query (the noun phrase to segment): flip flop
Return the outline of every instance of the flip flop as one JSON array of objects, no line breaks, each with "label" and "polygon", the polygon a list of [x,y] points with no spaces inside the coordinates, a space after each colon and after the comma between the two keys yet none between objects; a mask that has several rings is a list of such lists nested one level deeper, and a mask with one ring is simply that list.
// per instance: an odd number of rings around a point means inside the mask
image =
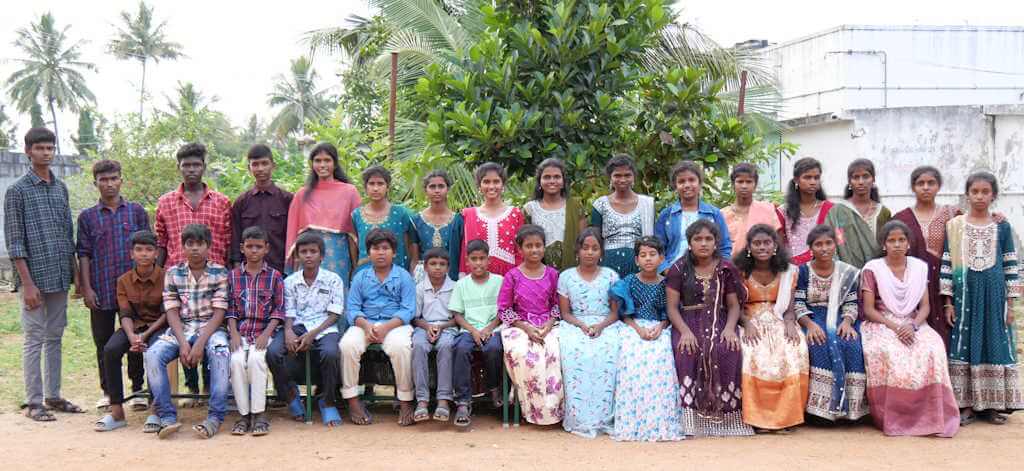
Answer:
[{"label": "flip flop", "polygon": [[160,432],[161,428],[161,423],[159,417],[155,415],[149,415],[146,420],[142,429],[143,433],[156,433]]},{"label": "flip flop", "polygon": [[205,439],[209,439],[216,435],[219,430],[221,423],[209,419],[207,419],[202,422],[193,426],[192,428],[198,438]]},{"label": "flip flop", "polygon": [[330,428],[342,426],[342,420],[339,412],[335,406],[326,406],[326,402],[322,399],[318,401],[318,406],[320,410],[323,424]]},{"label": "flip flop", "polygon": [[239,418],[232,427],[231,434],[237,436],[241,436],[246,434],[250,431],[251,425],[251,418],[247,415]]},{"label": "flip flop", "polygon": [[27,408],[25,416],[37,422],[49,422],[56,421],[56,417],[52,414],[42,405],[30,405],[22,406]]},{"label": "flip flop", "polygon": [[62,398],[55,399],[47,399],[43,402],[47,408],[60,412],[67,413],[84,413],[83,409],[67,400]]},{"label": "flip flop", "polygon": [[180,422],[166,423],[164,424],[162,420],[161,427],[158,433],[158,439],[165,439],[169,438],[175,434],[179,431],[182,425]]},{"label": "flip flop", "polygon": [[122,428],[127,425],[126,421],[114,419],[111,414],[107,414],[95,422],[94,426],[94,430],[98,432],[107,432]]},{"label": "flip flop", "polygon": [[430,413],[426,402],[422,402],[418,403],[413,413],[413,422],[420,422],[426,421],[430,419]]},{"label": "flip flop", "polygon": [[268,434],[270,430],[270,425],[267,420],[265,415],[261,413],[256,415],[254,419],[251,432],[252,436],[263,436]]},{"label": "flip flop", "polygon": [[450,406],[446,406],[438,405],[435,409],[433,420],[437,421],[446,422],[450,419]]},{"label": "flip flop", "polygon": [[459,404],[456,408],[455,418],[454,421],[454,425],[458,427],[468,427],[471,423],[471,412],[469,406],[465,404]]}]

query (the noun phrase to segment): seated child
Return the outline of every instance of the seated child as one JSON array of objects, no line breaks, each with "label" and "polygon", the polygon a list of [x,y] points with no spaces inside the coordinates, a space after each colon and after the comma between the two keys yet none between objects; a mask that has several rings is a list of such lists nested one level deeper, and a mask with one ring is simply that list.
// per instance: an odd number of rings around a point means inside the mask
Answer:
[{"label": "seated child", "polygon": [[454,338],[456,334],[455,323],[448,308],[455,282],[448,278],[449,262],[448,252],[442,247],[436,247],[427,251],[424,260],[426,276],[416,287],[416,314],[412,323],[415,327],[412,340],[413,348],[412,362],[417,404],[413,418],[417,422],[428,420],[430,416],[428,407],[430,398],[428,357],[431,350],[436,350],[437,396],[438,403],[433,418],[439,421],[448,421],[450,416],[450,402],[453,398],[452,387],[452,370]]}]

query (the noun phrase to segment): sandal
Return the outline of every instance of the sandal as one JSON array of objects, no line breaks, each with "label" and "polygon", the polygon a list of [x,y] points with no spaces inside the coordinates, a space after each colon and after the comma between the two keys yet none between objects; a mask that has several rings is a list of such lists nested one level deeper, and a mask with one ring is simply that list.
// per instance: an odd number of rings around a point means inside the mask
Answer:
[{"label": "sandal", "polygon": [[43,405],[35,405],[29,404],[25,413],[25,416],[37,422],[49,422],[57,420]]},{"label": "sandal", "polygon": [[983,419],[990,424],[995,425],[1005,425],[1008,420],[1007,416],[998,412],[994,410],[990,410],[983,413]]},{"label": "sandal", "polygon": [[270,425],[263,413],[260,413],[255,416],[251,430],[252,436],[263,436],[268,434],[270,430]]},{"label": "sandal", "polygon": [[125,420],[115,420],[111,414],[107,414],[95,422],[94,426],[94,430],[98,432],[109,432],[126,426],[127,424]]},{"label": "sandal", "polygon": [[65,413],[83,413],[84,410],[67,400],[62,398],[55,399],[46,399],[44,402],[46,407],[50,409]]},{"label": "sandal", "polygon": [[965,408],[960,414],[960,426],[966,426],[971,424],[975,422],[977,417],[971,410]]},{"label": "sandal", "polygon": [[295,390],[295,396],[288,404],[288,408],[293,420],[299,422],[305,422],[305,408],[301,398],[300,389],[296,385]]},{"label": "sandal", "polygon": [[158,439],[165,439],[169,438],[178,432],[182,425],[180,422],[165,422],[161,420],[161,425],[158,434]]},{"label": "sandal", "polygon": [[240,417],[235,423],[232,428],[231,433],[232,435],[241,436],[246,434],[250,431],[251,423],[251,419],[249,415],[245,415]]},{"label": "sandal", "polygon": [[149,415],[146,420],[142,429],[143,433],[158,433],[161,429],[161,425],[159,417],[155,415]]},{"label": "sandal", "polygon": [[413,413],[413,421],[419,423],[430,419],[430,413],[428,407],[428,403],[425,401],[419,401]]},{"label": "sandal", "polygon": [[318,405],[321,415],[323,424],[330,428],[337,427],[342,425],[342,420],[339,412],[335,406],[327,406],[325,400],[321,399],[318,401]]},{"label": "sandal", "polygon": [[469,406],[465,404],[459,404],[456,408],[455,418],[454,421],[454,425],[458,427],[468,427],[471,423],[471,411]]},{"label": "sandal", "polygon": [[448,405],[438,405],[435,409],[433,417],[435,421],[447,422],[450,418],[450,410]]},{"label": "sandal", "polygon": [[221,424],[208,418],[202,422],[193,426],[193,430],[198,438],[205,439],[213,438],[219,430]]}]

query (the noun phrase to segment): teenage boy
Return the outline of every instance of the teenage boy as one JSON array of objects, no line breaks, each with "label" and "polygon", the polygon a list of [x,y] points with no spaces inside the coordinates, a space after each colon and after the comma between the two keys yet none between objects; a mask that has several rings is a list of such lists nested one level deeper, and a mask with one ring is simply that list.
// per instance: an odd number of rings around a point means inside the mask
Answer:
[{"label": "teenage boy", "polygon": [[304,419],[304,411],[297,387],[292,378],[301,374],[304,362],[299,353],[311,351],[311,364],[318,367],[320,380],[318,386],[321,397],[319,402],[323,423],[329,427],[341,426],[341,419],[337,407],[337,389],[341,372],[339,362],[338,342],[340,338],[336,324],[338,317],[343,314],[344,300],[344,285],[339,275],[320,267],[324,252],[324,241],[320,235],[306,231],[297,238],[294,250],[303,269],[285,278],[285,318],[283,331],[276,334],[266,355],[268,365],[272,373],[276,392],[287,401],[289,409],[294,419],[300,421]]},{"label": "teenage boy", "polygon": [[228,270],[223,266],[209,260],[208,254],[211,243],[211,232],[205,225],[189,224],[182,230],[180,243],[184,247],[185,261],[166,269],[163,301],[169,328],[145,351],[144,360],[147,378],[161,426],[158,434],[160,438],[169,438],[182,426],[177,420],[177,411],[171,400],[166,364],[178,358],[185,367],[197,368],[205,357],[208,361],[210,374],[210,399],[207,419],[192,428],[200,438],[211,438],[217,433],[226,413],[229,384],[229,345],[227,333],[222,324],[228,304]]},{"label": "teenage boy", "polygon": [[[23,371],[27,407],[26,416],[37,421],[52,421],[56,419],[47,409],[80,414],[81,408],[60,397],[61,379],[61,351],[62,337],[67,321],[67,296],[75,271],[73,230],[67,186],[51,172],[56,139],[54,133],[44,128],[32,128],[24,135],[25,151],[31,163],[31,170],[7,189],[4,204],[4,230],[7,252],[17,272],[17,283],[22,293],[21,323],[23,332]],[[40,362],[45,355],[45,386]]]},{"label": "teenage boy", "polygon": [[[134,356],[141,365],[142,357],[155,333],[166,330],[166,318],[162,305],[165,278],[163,269],[156,265],[158,249],[155,233],[145,230],[133,233],[129,241],[131,257],[134,267],[116,279],[116,296],[121,328],[112,335],[103,348],[103,372],[110,396],[110,412],[95,423],[94,429],[101,432],[114,430],[126,426],[126,420],[123,405],[124,400],[121,362],[124,355],[129,354],[129,376]],[[149,415],[142,430],[147,433],[159,432],[160,423],[158,415]],[[146,400],[140,397],[144,410],[146,406]]]},{"label": "teenage boy", "polygon": [[[118,312],[117,287],[118,278],[132,269],[131,236],[138,231],[149,230],[149,220],[144,208],[137,203],[127,201],[119,195],[122,182],[121,167],[118,161],[100,160],[93,165],[94,184],[100,193],[99,204],[82,211],[78,218],[77,236],[77,250],[80,270],[79,285],[84,303],[89,310],[92,335],[95,344],[100,383],[103,396],[97,403],[97,408],[103,410],[110,406],[110,397],[114,395],[123,396],[123,391],[111,391],[106,380],[103,351],[115,330],[115,319]],[[128,368],[133,393],[142,391],[144,372],[141,353],[133,353],[129,355]],[[132,407],[144,411],[147,406],[145,399],[140,396],[132,399]]]},{"label": "teenage boy", "polygon": [[457,332],[456,325],[448,308],[455,282],[448,278],[449,260],[448,251],[439,246],[426,251],[424,263],[427,276],[416,285],[416,313],[412,323],[415,328],[412,339],[413,349],[412,363],[417,403],[413,418],[417,422],[428,420],[430,416],[428,407],[430,398],[429,377],[429,352],[436,351],[436,371],[437,375],[436,388],[437,405],[433,418],[439,421],[448,421],[450,416],[450,403],[453,399],[452,384],[452,369],[454,338]]},{"label": "teenage boy", "polygon": [[[161,250],[158,262],[164,269],[180,264],[185,258],[181,238],[183,228],[190,224],[206,225],[211,233],[208,254],[209,261],[226,267],[228,246],[231,238],[230,215],[231,208],[229,198],[209,188],[203,181],[206,164],[207,148],[201,143],[190,143],[181,147],[176,154],[182,182],[178,189],[161,196],[158,200],[155,219],[155,230]],[[199,392],[199,382],[196,368],[185,368],[186,386],[193,395]],[[184,400],[182,405],[196,405],[198,401]],[[208,375],[204,373],[204,385],[209,388]]]},{"label": "teenage boy", "polygon": [[412,276],[404,269],[392,263],[398,243],[396,236],[389,231],[377,228],[368,233],[365,242],[372,268],[359,271],[353,277],[346,308],[349,325],[354,327],[347,330],[341,341],[343,381],[342,395],[348,402],[350,418],[356,425],[368,425],[372,420],[358,397],[358,389],[361,357],[370,344],[381,344],[384,352],[389,358],[394,371],[397,394],[400,404],[399,425],[408,426],[414,424],[412,403],[414,396],[411,363],[412,352],[411,341],[412,328],[409,324],[415,312],[416,288]]},{"label": "teenage boy", "polygon": [[501,322],[497,314],[497,299],[504,277],[489,272],[489,247],[485,241],[477,239],[468,242],[466,248],[467,263],[471,275],[458,281],[452,293],[449,308],[461,330],[455,340],[454,350],[453,379],[455,386],[456,414],[454,422],[456,426],[465,427],[470,425],[472,394],[472,357],[474,350],[479,349],[483,355],[486,383],[494,408],[501,407],[501,397],[499,389],[503,351],[499,329]]},{"label": "teenage boy", "polygon": [[229,274],[229,301],[226,315],[230,338],[230,350],[231,382],[238,411],[241,417],[232,428],[232,435],[243,435],[251,431],[254,436],[266,435],[269,431],[269,422],[264,415],[265,409],[268,365],[265,357],[267,349],[278,326],[284,322],[284,281],[280,272],[270,266],[264,259],[269,250],[268,233],[258,226],[251,226],[242,233],[242,252],[245,257],[245,263],[234,268]]},{"label": "teenage boy", "polygon": [[284,265],[288,210],[294,195],[275,186],[272,178],[275,167],[272,151],[267,145],[257,144],[251,147],[247,154],[249,171],[255,180],[255,185],[236,199],[231,208],[231,219],[232,239],[230,247],[230,260],[232,264],[240,264],[245,262],[241,247],[243,243],[242,232],[249,227],[258,226],[268,234],[269,250],[265,258],[266,262],[274,269],[283,273]]}]

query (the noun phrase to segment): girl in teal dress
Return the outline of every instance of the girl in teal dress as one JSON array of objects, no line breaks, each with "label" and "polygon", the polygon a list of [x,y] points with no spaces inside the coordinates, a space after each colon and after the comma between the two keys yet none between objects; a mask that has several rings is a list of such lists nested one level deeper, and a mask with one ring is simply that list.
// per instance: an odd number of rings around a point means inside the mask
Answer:
[{"label": "girl in teal dress", "polygon": [[[423,253],[435,247],[443,248],[448,252],[450,259],[449,277],[456,282],[459,278],[460,255],[463,229],[462,215],[449,209],[447,196],[452,183],[448,174],[443,170],[434,170],[423,179],[423,186],[430,206],[413,217],[413,222],[419,243],[419,251]],[[414,276],[417,282],[421,281],[424,275],[423,264],[419,263],[414,268]]]},{"label": "girl in teal dress", "polygon": [[418,241],[411,211],[400,204],[391,203],[388,199],[388,192],[391,181],[390,171],[381,166],[372,166],[363,172],[362,179],[368,202],[355,210],[352,216],[352,221],[355,228],[358,247],[358,257],[355,270],[356,272],[368,265],[368,250],[364,243],[367,235],[372,229],[379,228],[392,232],[399,241],[393,264],[411,272],[418,261]]}]

